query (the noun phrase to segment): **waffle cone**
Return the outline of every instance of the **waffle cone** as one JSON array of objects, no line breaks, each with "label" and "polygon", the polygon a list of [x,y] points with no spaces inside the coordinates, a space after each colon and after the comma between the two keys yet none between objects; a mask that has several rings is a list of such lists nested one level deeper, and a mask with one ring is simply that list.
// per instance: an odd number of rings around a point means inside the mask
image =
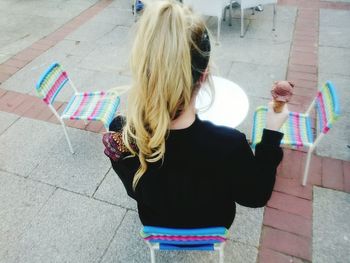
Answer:
[{"label": "waffle cone", "polygon": [[286,102],[276,101],[274,99],[273,104],[273,109],[275,113],[279,113],[282,112],[284,106]]}]

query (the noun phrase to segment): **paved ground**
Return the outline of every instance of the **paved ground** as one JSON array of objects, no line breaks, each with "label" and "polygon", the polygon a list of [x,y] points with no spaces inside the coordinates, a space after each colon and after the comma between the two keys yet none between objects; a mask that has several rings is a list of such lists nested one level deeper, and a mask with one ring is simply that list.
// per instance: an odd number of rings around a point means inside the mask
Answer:
[{"label": "paved ground", "polygon": [[[141,226],[137,214],[135,202],[127,197],[121,184],[104,155],[100,132],[104,129],[100,123],[68,122],[70,136],[77,154],[70,155],[60,126],[44,104],[35,97],[34,86],[40,74],[54,61],[61,61],[80,90],[107,89],[129,83],[130,77],[127,62],[132,36],[133,19],[128,0],[50,1],[20,1],[0,0],[0,109],[0,262],[148,262],[148,250],[137,234]],[[250,111],[246,120],[239,128],[250,136],[253,110],[270,99],[269,90],[274,80],[287,78],[296,82],[296,93],[290,105],[291,110],[305,110],[324,80],[333,80],[340,96],[343,116],[327,136],[313,157],[309,183],[305,188],[300,185],[305,152],[285,149],[285,157],[279,168],[275,190],[267,207],[263,209],[251,209],[240,207],[225,252],[227,262],[346,262],[350,256],[349,247],[350,230],[349,226],[350,170],[349,127],[350,41],[349,37],[350,1],[311,1],[279,0],[276,31],[272,32],[271,7],[266,6],[264,12],[247,17],[245,38],[239,38],[239,11],[235,10],[232,28],[223,21],[220,45],[214,47],[213,58],[215,65],[213,72],[239,84],[249,96]],[[215,262],[218,256],[207,253],[157,253],[158,262]],[[54,107],[62,109],[70,95],[65,90]],[[212,18],[207,20],[209,26],[216,35],[216,21]]]}]

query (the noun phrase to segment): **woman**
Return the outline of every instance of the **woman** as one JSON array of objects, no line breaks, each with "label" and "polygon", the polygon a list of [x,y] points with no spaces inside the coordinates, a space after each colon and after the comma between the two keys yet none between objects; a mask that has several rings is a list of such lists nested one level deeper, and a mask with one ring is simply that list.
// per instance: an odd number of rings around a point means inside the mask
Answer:
[{"label": "woman", "polygon": [[216,226],[230,227],[235,217],[235,202],[247,207],[263,207],[270,198],[275,181],[276,168],[282,159],[282,151],[279,145],[283,135],[277,131],[287,116],[287,109],[277,115],[269,109],[267,128],[264,132],[262,142],[258,145],[254,156],[246,140],[245,135],[234,129],[216,126],[209,122],[200,120],[196,114],[195,99],[202,82],[207,79],[210,50],[209,38],[205,24],[188,9],[175,2],[161,1],[156,3],[150,8],[146,7],[140,21],[132,51],[131,64],[133,82],[129,97],[126,118],[118,117],[110,124],[111,133],[104,134],[105,154],[110,157],[114,169],[122,181],[129,196],[137,201],[141,222],[145,225],[186,228]]}]

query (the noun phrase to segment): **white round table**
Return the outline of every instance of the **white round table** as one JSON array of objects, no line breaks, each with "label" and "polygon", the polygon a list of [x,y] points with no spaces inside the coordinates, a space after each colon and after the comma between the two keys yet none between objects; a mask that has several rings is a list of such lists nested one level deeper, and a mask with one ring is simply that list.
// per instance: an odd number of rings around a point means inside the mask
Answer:
[{"label": "white round table", "polygon": [[249,107],[249,103],[248,98],[244,91],[236,84],[231,81],[217,76],[212,76],[213,81],[215,93],[213,103],[209,109],[207,109],[211,99],[209,94],[205,91],[210,87],[206,87],[207,83],[202,87],[197,97],[196,103],[196,107],[198,111],[199,118],[203,120],[208,120],[212,122],[217,125],[230,127],[233,128],[237,127],[246,117],[248,112]]}]

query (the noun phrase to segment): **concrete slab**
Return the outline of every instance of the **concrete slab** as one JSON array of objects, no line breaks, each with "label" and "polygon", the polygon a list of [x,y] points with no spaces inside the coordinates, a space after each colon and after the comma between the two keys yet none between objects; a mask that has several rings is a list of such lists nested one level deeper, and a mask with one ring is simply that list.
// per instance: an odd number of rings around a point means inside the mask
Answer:
[{"label": "concrete slab", "polygon": [[340,102],[341,116],[326,136],[325,136],[316,149],[317,154],[322,156],[326,156],[349,161],[350,159],[350,150],[347,145],[350,145],[350,125],[348,121],[350,117],[350,109],[349,105],[350,101],[350,91],[348,87],[350,86],[350,77],[340,75],[336,74],[328,74],[320,72],[319,75],[319,87],[323,81],[331,80],[336,89]]},{"label": "concrete slab", "polygon": [[57,143],[47,154],[47,158],[39,162],[37,166],[30,175],[31,178],[75,192],[91,196],[95,191],[107,173],[110,167],[110,163],[103,153],[102,135],[71,128],[67,130],[76,154],[71,155],[65,137],[61,137]]},{"label": "concrete slab", "polygon": [[18,174],[24,176],[28,176],[29,174],[39,163],[47,158],[51,148],[55,146],[64,135],[61,127],[57,125],[25,118],[22,118],[17,121],[0,136],[0,143],[1,147],[0,156],[0,166],[2,170]]},{"label": "concrete slab", "polygon": [[313,262],[323,263],[334,262],[347,262],[350,257],[350,226],[349,222],[350,214],[350,194],[322,188],[314,187],[313,218]]},{"label": "concrete slab", "polygon": [[[140,223],[137,213],[132,211],[128,211],[110,246],[102,260],[101,263],[124,262],[130,262],[130,258],[134,262],[146,262],[150,261],[149,249],[140,236],[139,232],[142,226]],[[217,252],[173,252],[162,251],[160,252],[156,252],[156,262],[175,262],[182,263],[186,262],[190,263],[195,262],[218,262],[218,256]],[[254,263],[256,260],[258,251],[257,248],[229,240],[226,245],[225,250],[225,262],[240,262],[244,263],[248,262]]]},{"label": "concrete slab", "polygon": [[0,63],[2,63],[9,59],[11,56],[12,55],[6,54],[1,54],[0,52]]},{"label": "concrete slab", "polygon": [[8,248],[14,245],[21,237],[41,209],[53,193],[56,188],[11,174],[0,171],[0,230],[0,261],[3,262],[1,259],[4,255],[8,253]]},{"label": "concrete slab", "polygon": [[[320,9],[320,30],[321,28],[330,27],[338,27],[342,28],[346,27],[350,23],[349,10],[344,10],[324,9]],[[341,2],[339,1],[337,0],[337,2]]]},{"label": "concrete slab", "polygon": [[73,32],[69,35],[66,38],[66,39],[78,41],[95,41],[111,31],[116,27],[115,25],[108,23],[95,23],[93,18],[81,26],[80,25],[79,29]]},{"label": "concrete slab", "polygon": [[101,200],[103,200],[116,205],[130,209],[137,210],[137,205],[136,201],[128,196],[126,192],[125,188],[118,176],[112,168],[108,173],[106,177],[103,181],[94,195],[94,198]]},{"label": "concrete slab", "polygon": [[[257,97],[261,97],[269,99],[272,97],[270,92],[274,81],[278,80],[282,80],[286,78],[286,74],[287,68],[282,66],[268,66],[259,64],[255,64],[243,62],[233,62],[230,70],[228,76],[228,78],[237,84],[247,93],[248,97],[254,96]],[[251,73],[254,72],[254,74]]]},{"label": "concrete slab", "polygon": [[350,49],[344,48],[330,47],[323,46],[319,47],[319,72],[322,73],[329,73],[338,74],[346,76],[349,74],[350,70]]},{"label": "concrete slab", "polygon": [[221,45],[213,50],[213,59],[219,59],[224,58],[232,61],[263,65],[278,66],[285,68],[287,65],[290,48],[290,42],[271,43],[271,40],[266,40],[252,41],[251,39],[241,38],[237,39],[230,37],[226,36],[221,38]]},{"label": "concrete slab", "polygon": [[264,208],[249,208],[237,205],[237,210],[236,217],[233,224],[230,229],[230,239],[237,242],[255,247],[258,247],[259,245],[264,213]]},{"label": "concrete slab", "polygon": [[346,10],[332,10],[320,9],[320,29],[319,40],[320,44],[319,51],[319,72],[318,76],[319,82],[319,87],[324,82],[328,80],[332,81],[336,88],[340,102],[341,118],[337,121],[333,127],[317,148],[317,153],[321,155],[344,160],[350,160],[350,149],[346,146],[350,144],[350,134],[348,120],[350,116],[350,106],[349,102],[350,94],[349,90],[350,80],[349,74],[350,70],[350,45],[349,30],[347,26],[350,22],[350,11]]},{"label": "concrete slab", "polygon": [[107,247],[123,217],[125,213],[124,209],[72,193],[58,189],[38,214],[20,240],[9,248],[8,252],[1,261],[5,263],[16,262],[16,263],[45,262],[98,262]]},{"label": "concrete slab", "polygon": [[132,262],[146,262],[150,261],[149,254],[149,249],[141,238],[139,232],[142,226],[137,213],[133,211],[128,211],[116,233],[112,241],[100,263],[129,262],[132,258]]},{"label": "concrete slab", "polygon": [[129,1],[124,1],[129,3],[128,9],[122,8],[121,7],[121,1],[116,1],[119,2],[118,6],[114,7],[115,6],[108,6],[110,7],[104,9],[94,20],[95,23],[105,23],[112,24],[118,26],[126,26],[130,27],[130,26],[134,25],[134,18],[132,14],[131,7],[131,2]]},{"label": "concrete slab", "polygon": [[350,3],[350,0],[328,0],[326,1],[333,2],[337,2]]},{"label": "concrete slab", "polygon": [[[58,1],[58,0],[42,2],[43,1],[34,0],[36,1],[12,1],[12,3],[6,1],[2,1],[2,18],[0,21],[0,41],[2,44],[0,50],[0,54],[4,54],[13,55],[32,44],[36,41],[56,30],[62,25],[98,1],[96,0],[90,0],[86,1],[80,0],[75,1],[71,0],[65,1]],[[2,41],[7,34],[3,34],[6,32],[16,32],[11,34],[11,37],[7,39],[5,43]]]},{"label": "concrete slab", "polygon": [[[349,34],[350,36],[350,30],[348,27],[330,26],[326,26],[324,27],[320,27],[319,41],[319,45],[322,46],[329,46],[343,48],[350,48],[350,39]],[[350,13],[349,11],[349,15],[350,17]]]},{"label": "concrete slab", "polygon": [[13,125],[15,121],[19,119],[19,116],[13,114],[2,112],[0,112],[0,120],[1,118],[0,127],[0,135],[5,131],[12,125]]}]

